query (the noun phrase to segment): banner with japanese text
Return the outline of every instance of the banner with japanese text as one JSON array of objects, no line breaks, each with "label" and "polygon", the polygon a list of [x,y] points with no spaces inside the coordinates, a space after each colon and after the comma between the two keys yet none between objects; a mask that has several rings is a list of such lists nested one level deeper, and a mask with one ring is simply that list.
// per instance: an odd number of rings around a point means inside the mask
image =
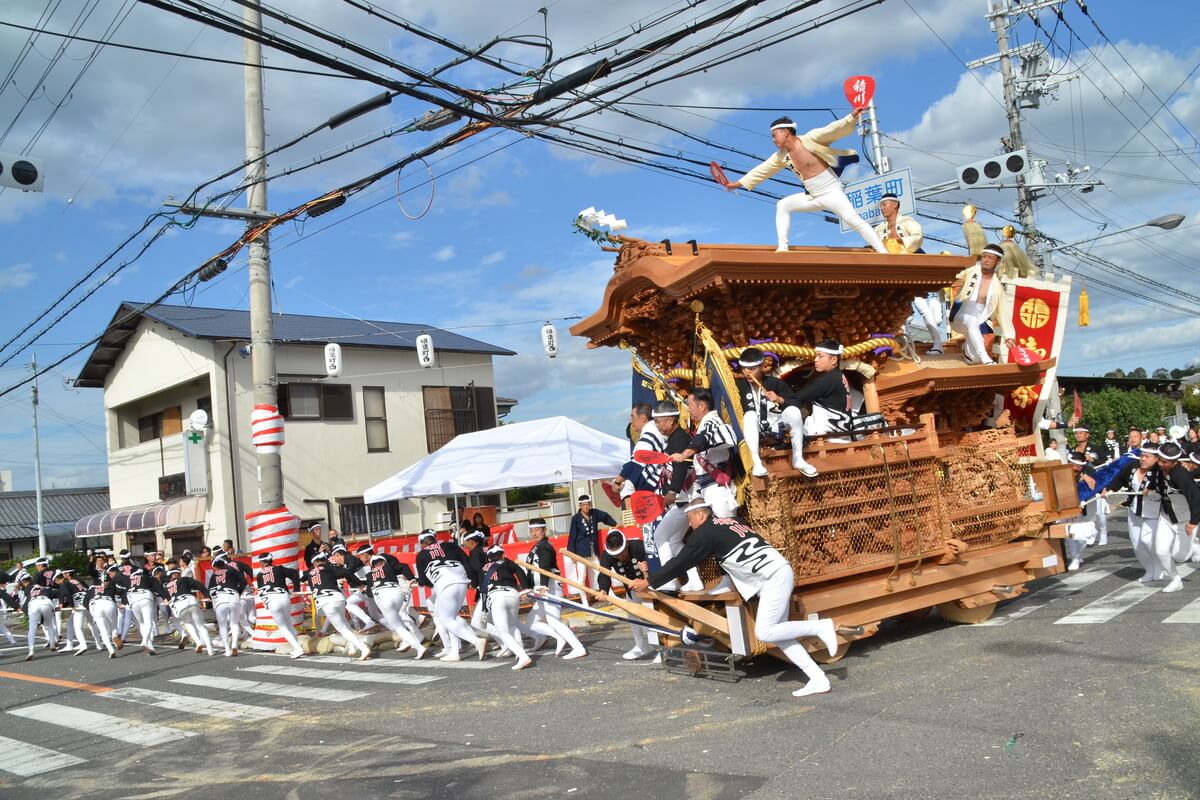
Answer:
[{"label": "banner with japanese text", "polygon": [[[1057,359],[1061,354],[1062,338],[1068,316],[1070,277],[1055,281],[1016,279],[1006,285],[1012,317],[1011,321],[1014,341],[1019,345],[1034,353],[1039,360]],[[1055,366],[1041,373],[1041,383],[1015,388],[1005,397],[1004,405],[1018,431],[1024,433],[1034,430],[1044,411],[1048,396],[1045,389],[1054,383],[1056,370]],[[1006,357],[1009,362],[1015,361],[1015,352],[1010,349]]]}]

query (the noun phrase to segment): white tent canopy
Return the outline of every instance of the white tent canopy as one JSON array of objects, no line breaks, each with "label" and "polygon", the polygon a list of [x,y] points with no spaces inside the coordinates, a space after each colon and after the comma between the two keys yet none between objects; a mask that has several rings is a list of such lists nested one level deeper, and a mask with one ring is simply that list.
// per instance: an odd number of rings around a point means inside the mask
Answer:
[{"label": "white tent canopy", "polygon": [[492,492],[504,489],[615,477],[629,457],[629,445],[626,440],[602,433],[563,416],[506,425],[488,430],[458,435],[439,450],[364,492],[364,502],[375,503],[418,497]]}]

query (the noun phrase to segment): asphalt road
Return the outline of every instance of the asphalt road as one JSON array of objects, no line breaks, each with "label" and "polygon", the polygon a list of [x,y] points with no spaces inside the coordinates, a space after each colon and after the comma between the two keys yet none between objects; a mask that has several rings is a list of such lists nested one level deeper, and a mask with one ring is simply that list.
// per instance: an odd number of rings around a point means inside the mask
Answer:
[{"label": "asphalt road", "polygon": [[[535,668],[514,674],[510,660],[412,666],[411,655],[390,652],[365,664],[311,657],[296,661],[273,655],[206,658],[187,651],[149,657],[127,648],[122,658],[47,656],[22,664],[23,649],[0,651],[0,796],[8,800],[85,797],[292,800],[329,798],[546,798],[550,797],[753,798],[1200,798],[1200,766],[1194,745],[1200,733],[1200,571],[1177,593],[1141,592],[1128,542],[1118,534],[1107,548],[1092,549],[1078,577],[1040,582],[1036,591],[1000,608],[991,625],[954,626],[937,619],[890,623],[829,670],[833,693],[797,700],[789,692],[802,684],[799,673],[771,659],[745,665],[746,679],[730,684],[667,673],[648,663],[625,663],[619,656],[631,644],[626,630],[600,627],[584,635],[592,655],[566,663],[543,651]],[[81,682],[94,690],[34,682],[11,675]]]}]

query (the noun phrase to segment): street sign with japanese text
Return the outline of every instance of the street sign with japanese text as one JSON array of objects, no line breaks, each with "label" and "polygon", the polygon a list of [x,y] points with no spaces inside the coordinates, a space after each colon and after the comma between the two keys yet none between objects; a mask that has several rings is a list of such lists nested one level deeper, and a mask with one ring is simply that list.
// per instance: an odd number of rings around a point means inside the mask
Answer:
[{"label": "street sign with japanese text", "polygon": [[[900,214],[911,215],[915,213],[914,189],[910,170],[906,168],[870,177],[850,183],[845,186],[846,194],[852,205],[865,222],[873,226],[884,220],[879,207],[879,200],[886,193],[896,194],[900,203]],[[840,231],[847,234],[850,230],[843,220]]]}]

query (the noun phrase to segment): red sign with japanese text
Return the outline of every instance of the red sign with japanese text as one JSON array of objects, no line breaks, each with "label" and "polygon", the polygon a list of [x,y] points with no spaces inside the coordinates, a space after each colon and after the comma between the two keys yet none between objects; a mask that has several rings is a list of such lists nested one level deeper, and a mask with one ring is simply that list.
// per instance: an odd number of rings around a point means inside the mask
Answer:
[{"label": "red sign with japanese text", "polygon": [[[1064,311],[1062,305],[1065,295],[1061,290],[1037,288],[1016,284],[1014,293],[1012,325],[1017,348],[1008,348],[1008,363],[1017,363],[1023,357],[1028,358],[1027,354],[1019,352],[1022,348],[1040,361],[1057,357],[1054,347],[1060,316]],[[1019,431],[1030,431],[1035,425],[1034,417],[1045,377],[1044,371],[1040,383],[1030,386],[1017,387],[1005,397],[1005,407],[1009,412],[1012,421]]]}]

